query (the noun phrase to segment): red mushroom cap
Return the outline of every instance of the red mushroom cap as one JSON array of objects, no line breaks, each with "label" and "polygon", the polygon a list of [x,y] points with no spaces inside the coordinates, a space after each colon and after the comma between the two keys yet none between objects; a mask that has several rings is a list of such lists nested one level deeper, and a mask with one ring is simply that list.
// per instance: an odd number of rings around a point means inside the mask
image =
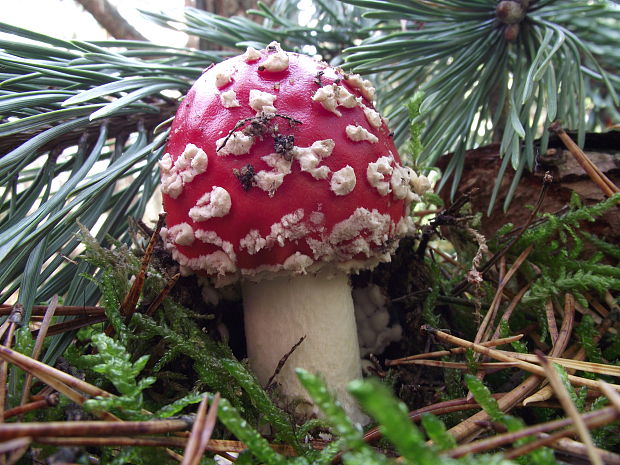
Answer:
[{"label": "red mushroom cap", "polygon": [[161,165],[164,208],[167,213],[167,227],[161,232],[175,259],[182,265],[194,271],[223,278],[245,276],[260,278],[264,272],[305,273],[327,264],[346,269],[368,268],[386,260],[410,225],[404,211],[410,201],[417,197],[411,189],[418,177],[411,169],[403,167],[385,122],[371,104],[375,89],[357,75],[348,75],[308,56],[282,51],[277,43],[272,43],[264,51],[249,49],[246,53],[209,67],[190,90],[177,112]]}]

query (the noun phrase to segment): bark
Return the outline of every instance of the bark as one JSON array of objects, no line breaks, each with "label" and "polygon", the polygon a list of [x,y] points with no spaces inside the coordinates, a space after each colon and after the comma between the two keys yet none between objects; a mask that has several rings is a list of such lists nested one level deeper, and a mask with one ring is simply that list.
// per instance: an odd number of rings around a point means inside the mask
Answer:
[{"label": "bark", "polygon": [[[218,15],[228,18],[234,16],[246,16],[246,10],[257,8],[258,0],[185,0],[185,6],[211,12]],[[186,46],[203,50],[209,49],[214,50],[222,50],[221,46],[206,41],[197,37],[190,37]],[[268,6],[274,1],[272,0],[262,0],[262,3]],[[253,18],[256,22],[262,22],[262,17],[257,16]]]},{"label": "bark", "polygon": [[[572,192],[577,192],[586,205],[602,201],[605,197],[598,186],[589,178],[570,153],[556,137],[552,135],[547,153],[539,155],[535,172],[524,171],[513,199],[507,210],[503,211],[503,203],[515,172],[509,168],[503,178],[500,191],[491,215],[484,215],[481,221],[480,232],[490,238],[500,227],[509,222],[519,226],[525,223],[532,212],[527,206],[536,204],[542,184],[542,177],[547,170],[552,174],[554,181],[546,193],[540,212],[559,212],[568,204]],[[459,192],[465,192],[475,186],[480,190],[472,200],[472,210],[486,213],[501,163],[498,143],[466,151],[463,175],[459,184]],[[601,134],[591,133],[587,135],[584,149],[587,155],[616,185],[620,185],[620,164],[615,153],[620,141],[620,136],[616,131]],[[620,241],[620,209],[612,209],[595,222],[584,222],[583,229],[613,243]],[[444,170],[452,154],[439,159],[438,165],[440,169]],[[449,182],[440,194],[449,205]]]},{"label": "bark", "polygon": [[107,0],[74,0],[79,4],[94,17],[97,22],[115,39],[142,40],[148,40],[122,17],[116,8]]},{"label": "bark", "polygon": [[[259,0],[186,0],[185,3],[186,6],[212,12],[225,17],[238,16],[246,16],[246,10],[256,8]],[[269,6],[272,2],[272,0],[264,0],[261,2]]]}]

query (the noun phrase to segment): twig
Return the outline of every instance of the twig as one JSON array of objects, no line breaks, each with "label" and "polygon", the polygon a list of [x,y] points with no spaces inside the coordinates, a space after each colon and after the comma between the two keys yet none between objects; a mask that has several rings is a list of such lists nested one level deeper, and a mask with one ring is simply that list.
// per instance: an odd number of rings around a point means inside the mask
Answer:
[{"label": "twig", "polygon": [[174,286],[180,277],[180,273],[177,273],[169,279],[166,285],[145,311],[144,314],[148,316],[152,316],[157,309],[158,308]]},{"label": "twig", "polygon": [[[527,397],[540,385],[541,379],[537,376],[530,376],[523,381],[509,392],[498,400],[498,406],[501,411],[506,412],[512,409],[520,402]],[[484,411],[480,411],[467,419],[451,428],[449,432],[457,441],[473,439],[478,435],[481,429],[477,422],[488,420],[490,416]],[[559,356],[564,351],[565,347],[562,343],[558,343],[552,349],[549,355],[554,356]]]},{"label": "twig", "polygon": [[110,393],[87,382],[79,379],[69,374],[38,361],[17,352],[5,346],[0,345],[0,358],[10,362],[18,366],[25,371],[40,379],[53,377],[68,386],[79,390],[89,395],[93,396],[114,397]]},{"label": "twig", "polygon": [[182,465],[198,465],[205,451],[215,426],[217,418],[217,411],[220,395],[216,392],[213,402],[207,413],[208,396],[205,396],[199,407],[191,434],[186,445],[183,457]]},{"label": "twig", "polygon": [[503,290],[522,264],[533,250],[534,245],[532,244],[525,249],[514,262],[498,286],[493,300],[483,320],[478,329],[474,342],[479,343],[487,339],[488,339],[491,327],[491,323],[494,319],[499,308],[503,294]]},{"label": "twig", "polygon": [[304,334],[292,347],[279,361],[275,369],[273,375],[269,379],[266,385],[265,389],[268,390],[272,384],[274,380],[281,370],[285,364],[288,359],[299,346],[305,340],[306,336]]},{"label": "twig", "polygon": [[[457,337],[425,325],[424,329],[439,339],[452,344],[471,349],[477,352],[497,360],[507,362],[518,362],[517,365],[522,370],[527,371],[538,376],[546,376],[546,370],[540,366],[524,361],[520,361],[514,357],[507,355],[502,351],[486,347]],[[588,379],[572,375],[568,375],[568,379],[574,384],[600,390],[600,385],[598,381]],[[620,385],[610,384],[615,390],[620,390]]]},{"label": "twig", "polygon": [[556,120],[549,128],[549,130],[557,134],[569,151],[595,184],[600,188],[607,197],[609,197],[616,193],[620,192],[620,190],[587,156],[571,138],[566,133]]},{"label": "twig", "polygon": [[[104,315],[91,315],[81,318],[77,318],[57,324],[51,325],[47,331],[47,336],[51,336],[75,330],[84,327],[107,321],[107,317]],[[38,337],[39,330],[32,331],[33,336]]]},{"label": "twig", "polygon": [[[55,313],[56,316],[72,316],[77,315],[81,316],[90,315],[103,315],[105,311],[104,307],[96,306],[57,306]],[[48,308],[48,305],[36,305],[32,307],[31,316],[44,316]],[[12,305],[0,304],[0,316],[11,314],[13,307]]]},{"label": "twig", "polygon": [[601,389],[607,397],[610,402],[616,409],[620,414],[620,395],[609,386],[610,385],[601,379]]},{"label": "twig", "polygon": [[[55,312],[58,302],[58,295],[53,295],[38,332],[32,354],[32,358],[36,360],[39,358],[48,329]],[[32,383],[32,375],[27,372],[24,383],[20,405],[26,404],[28,400]]]},{"label": "twig", "polygon": [[555,317],[554,312],[554,308],[552,300],[549,298],[545,305],[545,310],[548,328],[551,340],[551,344],[555,345],[556,341],[558,338],[558,331]]},{"label": "twig", "polygon": [[[472,367],[469,364],[461,362],[453,362],[433,360],[418,359],[414,360],[409,360],[398,364],[405,365],[419,365],[433,367],[458,369],[461,370],[468,370]],[[485,372],[494,372],[501,369],[518,367],[518,364],[513,362],[490,362],[488,363],[485,362],[476,364],[476,369]]]},{"label": "twig", "polygon": [[[479,409],[480,405],[472,399],[466,398],[461,398],[437,403],[409,412],[409,418],[415,422],[419,421],[424,414],[428,413],[432,413],[436,415],[441,415],[454,412],[473,409]],[[369,442],[373,441],[381,437],[381,433],[378,427],[375,427],[364,434],[364,441]],[[494,399],[501,399],[506,393],[497,393],[492,395]]]},{"label": "twig", "polygon": [[[498,435],[480,440],[445,451],[445,455],[456,458],[469,454],[478,453],[496,448],[516,441],[525,437],[573,426],[573,418],[564,418],[524,428],[518,431]],[[620,417],[620,413],[612,407],[606,407],[602,409],[582,414],[583,421],[592,429],[611,423]],[[562,437],[574,434],[574,429],[566,429],[559,432]],[[524,455],[519,453],[512,456]],[[539,445],[534,448],[541,447]]]},{"label": "twig", "polygon": [[[184,448],[188,438],[182,437],[162,436],[158,437],[152,436],[123,437],[117,436],[93,437],[75,436],[62,437],[48,436],[40,436],[33,439],[34,443],[61,446],[141,446]],[[210,452],[219,454],[227,452],[241,452],[249,448],[243,443],[238,441],[228,440],[219,440],[211,439],[208,443],[206,450]],[[281,454],[287,456],[296,456],[297,454],[292,446],[281,444],[270,444],[270,447]],[[320,448],[320,444],[314,441],[313,446],[316,449]]]},{"label": "twig", "polygon": [[[588,456],[587,447],[582,443],[569,438],[560,438],[560,439],[548,445],[552,448],[565,454],[582,458],[586,461]],[[607,450],[596,447],[594,448],[606,465],[620,465],[620,455]]]},{"label": "twig", "polygon": [[[549,186],[554,179],[548,171],[543,177],[543,184],[541,188],[537,202],[526,222],[520,229],[517,235],[513,236],[507,244],[485,263],[479,271],[483,275],[503,256],[507,253],[510,249],[520,238],[533,222],[540,209]],[[451,290],[450,295],[457,295],[465,291],[470,285],[466,279],[464,279]]]},{"label": "twig", "polygon": [[58,401],[58,394],[52,394],[47,396],[42,399],[35,400],[29,403],[20,405],[20,406],[9,409],[4,412],[4,418],[5,420],[14,416],[21,415],[25,413],[43,408],[57,405]]},{"label": "twig", "polygon": [[121,434],[133,434],[137,435],[167,433],[187,430],[192,424],[187,419],[176,419],[174,420],[136,421],[123,421],[119,422],[97,421],[40,422],[8,423],[0,425],[0,440],[6,440],[21,437],[27,437],[52,436],[56,437],[67,436],[113,436]]},{"label": "twig", "polygon": [[0,454],[3,454],[11,452],[16,449],[29,446],[32,442],[32,438],[26,437],[24,438],[18,438],[13,440],[7,441],[0,443]]},{"label": "twig", "polygon": [[135,312],[136,306],[143,287],[149,263],[160,232],[165,220],[166,213],[160,213],[156,227],[151,236],[141,262],[141,268],[134,281],[131,288],[120,307],[120,314],[127,319]]},{"label": "twig", "polygon": [[[571,359],[554,357],[548,356],[548,360],[569,369],[583,371],[611,376],[620,377],[620,366],[609,364],[604,364],[591,362],[587,362]],[[505,351],[499,350],[500,352],[520,360],[530,362],[537,363],[539,360],[537,355]]]},{"label": "twig", "polygon": [[604,465],[598,453],[596,452],[595,447],[587,426],[580,415],[575,405],[572,401],[568,392],[562,382],[556,370],[549,361],[543,354],[538,354],[541,363],[545,371],[550,384],[554,390],[559,401],[568,415],[573,421],[581,439],[586,446],[588,451],[588,455],[591,461],[595,465]]},{"label": "twig", "polygon": [[523,286],[512,299],[510,303],[506,309],[503,313],[496,327],[494,334],[491,336],[492,340],[498,338],[500,334],[502,327],[502,322],[508,322],[514,310],[525,294],[529,290],[531,286],[531,282]]},{"label": "twig", "polygon": [[[436,358],[453,354],[459,354],[463,353],[467,350],[463,348],[452,348],[454,349],[424,353],[392,360],[385,360],[385,366],[392,366],[413,360],[428,358]],[[523,334],[519,334],[511,337],[490,340],[480,344],[486,347],[494,347],[503,345],[520,340],[523,336]]]}]

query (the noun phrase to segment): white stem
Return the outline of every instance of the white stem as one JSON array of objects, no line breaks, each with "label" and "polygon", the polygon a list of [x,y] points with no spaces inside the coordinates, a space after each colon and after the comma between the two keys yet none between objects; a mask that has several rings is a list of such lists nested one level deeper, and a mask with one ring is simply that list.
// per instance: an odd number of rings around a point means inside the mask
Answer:
[{"label": "white stem", "polygon": [[264,386],[274,373],[280,361],[302,337],[306,336],[305,340],[295,349],[275,379],[288,402],[297,399],[310,400],[295,374],[295,368],[303,368],[313,373],[319,373],[353,420],[362,423],[366,420],[346,390],[347,382],[361,377],[361,370],[359,349],[353,303],[348,277],[344,273],[329,277],[307,275],[297,276],[283,276],[257,283],[243,282],[244,319],[250,365]]}]

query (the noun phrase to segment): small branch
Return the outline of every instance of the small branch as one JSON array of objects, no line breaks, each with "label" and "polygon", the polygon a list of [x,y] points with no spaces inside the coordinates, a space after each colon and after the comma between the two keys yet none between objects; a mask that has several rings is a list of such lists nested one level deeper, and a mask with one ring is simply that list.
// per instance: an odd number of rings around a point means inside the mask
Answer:
[{"label": "small branch", "polygon": [[113,5],[107,0],[76,0],[86,11],[90,13],[103,29],[105,29],[110,35],[116,39],[122,39],[147,41],[147,39],[130,24],[129,24]]},{"label": "small branch", "polygon": [[557,121],[549,127],[549,131],[556,133],[573,156],[595,184],[600,188],[607,197],[611,196],[615,193],[619,193],[620,189],[595,165],[563,129]]},{"label": "small branch", "polygon": [[174,432],[187,430],[192,424],[186,420],[158,420],[154,421],[121,421],[117,422],[103,421],[83,421],[47,422],[7,423],[0,426],[0,441],[22,437],[54,436],[55,437],[80,435],[85,436],[113,436],[121,434],[127,435],[154,434]]},{"label": "small branch", "polygon": [[201,459],[206,449],[214,429],[217,419],[217,410],[220,397],[216,392],[213,402],[207,413],[208,396],[205,396],[199,407],[191,433],[186,445],[183,457],[182,465],[199,465]]},{"label": "small branch", "polygon": [[491,324],[496,315],[500,305],[504,289],[517,271],[533,250],[534,245],[532,244],[523,251],[515,261],[513,265],[506,274],[498,286],[493,300],[488,311],[486,313],[482,323],[480,325],[475,338],[475,343],[479,343],[489,338],[492,327]]},{"label": "small branch", "polygon": [[273,375],[269,379],[266,385],[265,390],[269,390],[273,382],[276,377],[280,372],[288,359],[293,353],[301,344],[306,338],[304,334],[292,347],[279,361],[275,369]]},{"label": "small branch", "polygon": [[[99,306],[57,306],[55,313],[56,316],[72,316],[77,315],[81,316],[90,315],[103,315],[105,312],[104,308]],[[36,305],[32,307],[32,316],[44,316],[48,308],[48,305]],[[0,316],[9,315],[13,309],[12,305],[0,304]]]},{"label": "small branch", "polygon": [[[401,364],[405,364],[410,361],[427,358],[436,358],[454,354],[459,354],[463,353],[467,350],[463,348],[455,348],[453,349],[419,354],[398,359],[385,361],[385,366],[395,366]],[[480,344],[486,347],[494,347],[511,343],[520,340],[523,336],[523,334],[513,336],[499,339],[490,340]]]},{"label": "small branch", "polygon": [[598,453],[594,450],[595,446],[587,426],[578,411],[555,368],[551,364],[544,354],[539,354],[539,360],[545,371],[550,384],[555,392],[556,396],[566,413],[573,421],[576,429],[581,439],[586,446],[588,451],[588,455],[591,461],[595,465],[604,465]]},{"label": "small branch", "polygon": [[57,405],[58,401],[58,394],[51,394],[42,398],[29,403],[21,405],[17,407],[9,409],[4,412],[4,418],[5,420],[14,416],[21,415],[39,409]]},{"label": "small branch", "polygon": [[[444,452],[446,456],[457,458],[469,454],[479,453],[500,447],[506,444],[512,443],[522,438],[573,426],[573,420],[570,418],[565,418],[527,427],[515,432],[507,433],[498,435],[460,446]],[[620,417],[620,413],[612,407],[606,407],[602,409],[581,415],[584,421],[590,428],[594,428],[605,425],[614,421]],[[574,434],[574,429],[564,429],[556,433],[563,437]],[[517,449],[509,452],[515,456],[523,455],[523,452],[515,453]],[[542,447],[539,443],[535,448]],[[528,446],[535,443],[534,442],[526,444]]]},{"label": "small branch", "polygon": [[[51,319],[53,318],[58,302],[58,295],[54,295],[51,300],[45,314],[37,335],[34,348],[32,354],[32,358],[36,360],[38,359],[42,349],[46,335],[51,323]],[[27,373],[24,383],[21,401],[21,405],[26,404],[29,398],[30,390],[32,383],[32,374]]]},{"label": "small branch", "polygon": [[[483,267],[478,271],[483,275],[502,257],[505,255],[531,225],[539,211],[547,191],[553,179],[553,178],[549,172],[546,172],[543,178],[543,182],[535,208],[531,212],[526,222],[519,230],[518,234],[510,240],[507,244],[485,263]],[[470,284],[470,283],[465,279],[452,289],[450,295],[457,295],[467,290]]]},{"label": "small branch", "polygon": [[[512,356],[507,355],[501,351],[485,347],[481,345],[465,340],[430,327],[426,325],[423,329],[442,341],[465,348],[470,348],[476,352],[487,356],[496,360],[507,362],[515,362],[519,360]],[[574,384],[580,386],[585,386],[593,389],[600,390],[600,382],[572,375],[568,375],[568,379]],[[547,374],[547,370],[541,366],[526,362],[521,361],[521,363],[517,364],[520,369],[527,371],[538,376],[545,377]],[[620,385],[610,384],[608,385],[620,391]]]}]

